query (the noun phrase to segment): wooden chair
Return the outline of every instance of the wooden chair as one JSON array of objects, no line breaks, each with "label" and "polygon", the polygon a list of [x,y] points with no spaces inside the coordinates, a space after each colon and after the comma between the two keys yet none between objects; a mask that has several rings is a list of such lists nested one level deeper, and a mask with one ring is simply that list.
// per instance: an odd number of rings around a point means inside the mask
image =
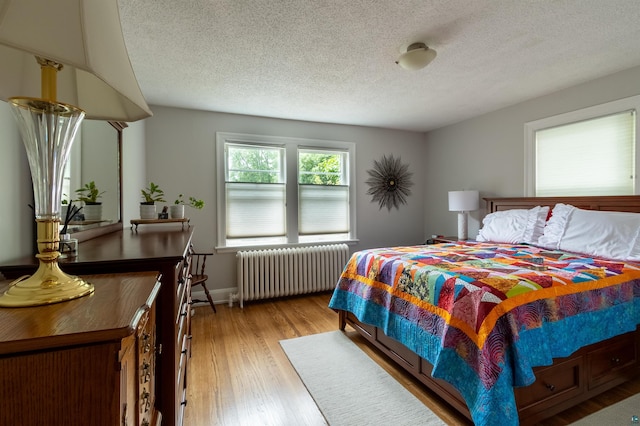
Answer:
[{"label": "wooden chair", "polygon": [[213,310],[213,311],[217,313],[215,306],[206,284],[208,276],[205,272],[206,258],[214,253],[199,253],[194,251],[193,247],[190,247],[189,253],[191,258],[190,272],[191,278],[191,288],[193,292],[194,286],[201,285],[206,295],[207,300],[196,299],[192,299],[191,303],[195,303],[208,302]]}]

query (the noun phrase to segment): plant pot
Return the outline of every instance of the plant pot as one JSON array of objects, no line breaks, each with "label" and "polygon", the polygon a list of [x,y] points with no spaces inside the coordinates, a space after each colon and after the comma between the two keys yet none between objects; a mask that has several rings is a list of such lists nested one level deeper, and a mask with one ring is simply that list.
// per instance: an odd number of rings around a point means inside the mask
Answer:
[{"label": "plant pot", "polygon": [[170,218],[175,219],[183,219],[184,217],[185,206],[183,205],[171,205],[170,207],[169,205],[169,210]]},{"label": "plant pot", "polygon": [[102,221],[102,204],[85,204],[82,210],[84,214],[84,221]]},{"label": "plant pot", "polygon": [[156,205],[154,204],[140,204],[140,218],[143,219],[157,219],[156,209]]}]

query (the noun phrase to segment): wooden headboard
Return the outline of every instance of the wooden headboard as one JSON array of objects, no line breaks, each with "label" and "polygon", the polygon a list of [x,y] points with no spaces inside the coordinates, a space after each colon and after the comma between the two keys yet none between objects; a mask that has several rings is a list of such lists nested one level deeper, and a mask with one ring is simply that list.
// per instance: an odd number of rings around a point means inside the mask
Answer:
[{"label": "wooden headboard", "polygon": [[640,196],[574,196],[570,197],[523,197],[501,198],[484,198],[488,213],[504,210],[515,209],[525,209],[537,206],[549,206],[552,208],[558,203],[569,204],[582,209],[595,210],[633,212],[640,213]]}]

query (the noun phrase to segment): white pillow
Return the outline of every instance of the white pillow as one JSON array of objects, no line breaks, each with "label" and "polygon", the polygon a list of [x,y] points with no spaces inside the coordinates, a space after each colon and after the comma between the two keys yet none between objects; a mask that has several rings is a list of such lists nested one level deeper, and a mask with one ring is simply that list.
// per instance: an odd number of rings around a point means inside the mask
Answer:
[{"label": "white pillow", "polygon": [[640,261],[640,214],[636,213],[583,210],[570,205],[562,204],[557,204],[552,211],[552,215],[545,228],[543,236],[539,240],[537,244],[545,248],[560,250],[617,260]]},{"label": "white pillow", "polygon": [[543,233],[545,222],[550,208],[546,206],[537,206],[531,209],[516,209],[500,211],[488,214],[483,220],[483,226],[480,230],[476,240],[483,242],[487,241],[494,242],[516,244],[526,243],[531,244],[536,244],[539,238]]}]

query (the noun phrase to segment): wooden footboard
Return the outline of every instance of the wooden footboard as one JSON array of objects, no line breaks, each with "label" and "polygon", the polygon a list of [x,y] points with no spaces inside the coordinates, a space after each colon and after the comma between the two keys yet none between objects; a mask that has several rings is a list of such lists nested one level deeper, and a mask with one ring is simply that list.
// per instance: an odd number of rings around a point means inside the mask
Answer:
[{"label": "wooden footboard", "polygon": [[[541,421],[606,391],[640,374],[640,327],[635,331],[582,348],[567,358],[555,359],[552,366],[535,368],[536,382],[526,388],[516,388],[515,392],[520,422],[521,425],[530,425]],[[470,413],[461,395],[447,382],[431,377],[431,364],[397,341],[387,336],[378,328],[362,323],[350,312],[339,311],[339,328],[344,331],[346,324],[353,328],[375,347],[384,353],[397,364],[437,394],[459,412],[471,420]]]}]

